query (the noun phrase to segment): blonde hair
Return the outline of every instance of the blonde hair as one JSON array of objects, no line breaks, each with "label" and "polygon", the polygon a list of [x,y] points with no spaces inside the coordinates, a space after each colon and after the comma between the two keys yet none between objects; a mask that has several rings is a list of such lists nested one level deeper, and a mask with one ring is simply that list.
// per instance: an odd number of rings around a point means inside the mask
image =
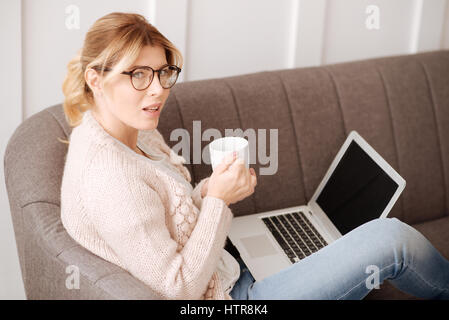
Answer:
[{"label": "blonde hair", "polygon": [[[79,50],[77,54],[67,65],[67,73],[62,88],[65,98],[63,105],[66,120],[71,127],[75,127],[80,124],[84,112],[94,107],[94,96],[86,82],[84,75],[86,70],[90,68],[99,71],[103,78],[105,68],[113,69],[103,79],[105,84],[113,77],[131,66],[139,55],[142,48],[147,45],[160,46],[165,49],[167,62],[182,68],[183,60],[181,53],[175,46],[140,14],[114,12],[102,17],[96,21],[87,33],[84,41],[83,48]],[[67,145],[70,141],[58,139]]]}]

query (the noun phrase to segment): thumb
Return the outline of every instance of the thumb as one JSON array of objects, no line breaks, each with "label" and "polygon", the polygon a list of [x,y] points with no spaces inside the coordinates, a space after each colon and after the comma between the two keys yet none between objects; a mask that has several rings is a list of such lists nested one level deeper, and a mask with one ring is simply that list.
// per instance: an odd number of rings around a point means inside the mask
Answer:
[{"label": "thumb", "polygon": [[234,161],[237,158],[236,153],[237,152],[232,152],[228,154],[223,158],[223,159],[216,167],[214,171],[216,171],[219,173],[223,172],[228,169],[228,168]]}]

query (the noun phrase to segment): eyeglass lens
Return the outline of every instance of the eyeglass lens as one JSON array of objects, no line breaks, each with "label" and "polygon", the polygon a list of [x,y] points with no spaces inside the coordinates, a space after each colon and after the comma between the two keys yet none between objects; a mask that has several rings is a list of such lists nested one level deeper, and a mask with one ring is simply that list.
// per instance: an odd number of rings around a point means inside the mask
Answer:
[{"label": "eyeglass lens", "polygon": [[[136,69],[132,74],[132,83],[135,89],[139,90],[143,90],[147,88],[151,83],[153,79],[154,75],[153,71],[150,69],[145,69]],[[177,80],[178,76],[178,70],[172,66],[165,66],[159,73],[159,80],[162,87],[167,89],[173,86]]]}]

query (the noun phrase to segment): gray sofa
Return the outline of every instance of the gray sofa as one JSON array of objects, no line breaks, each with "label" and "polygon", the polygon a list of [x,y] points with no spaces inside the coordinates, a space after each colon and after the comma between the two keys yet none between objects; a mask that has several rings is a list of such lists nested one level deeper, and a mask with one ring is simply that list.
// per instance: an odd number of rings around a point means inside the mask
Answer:
[{"label": "gray sofa", "polygon": [[[173,88],[159,123],[159,129],[171,147],[178,142],[169,140],[170,132],[176,128],[185,128],[192,134],[193,120],[201,120],[201,129],[218,128],[224,136],[224,128],[279,129],[279,166],[276,175],[260,175],[255,193],[250,197],[230,207],[236,216],[307,203],[348,133],[352,130],[358,131],[406,180],[408,185],[389,215],[412,225],[424,234],[445,257],[449,257],[449,50],[410,55],[394,56],[315,67],[264,72],[224,78],[180,83]],[[60,185],[67,146],[56,139],[69,137],[71,130],[65,120],[61,104],[48,108],[28,118],[16,129],[7,146],[4,161],[6,183],[27,299],[160,299],[151,289],[124,270],[94,255],[76,243],[65,231],[60,220]],[[392,287],[386,280],[379,290],[373,290],[365,299],[414,299]],[[212,173],[208,164],[187,165],[195,183]],[[75,271],[68,266],[78,266],[80,278],[79,288],[68,289],[65,282]],[[257,172],[265,165],[253,164]],[[207,145],[209,141],[202,141],[202,148]]]}]

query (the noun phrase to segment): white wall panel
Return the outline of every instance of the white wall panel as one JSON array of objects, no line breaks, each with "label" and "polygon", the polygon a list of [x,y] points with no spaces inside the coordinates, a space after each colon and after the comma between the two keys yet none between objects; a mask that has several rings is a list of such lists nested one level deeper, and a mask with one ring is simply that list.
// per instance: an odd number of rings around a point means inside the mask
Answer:
[{"label": "white wall panel", "polygon": [[443,30],[442,26],[444,26],[446,3],[448,2],[445,0],[422,0],[422,9],[420,19],[420,25],[417,42],[417,48],[416,52],[420,52],[427,51],[437,50],[441,48],[441,39],[443,35]]},{"label": "white wall panel", "polygon": [[291,33],[292,38],[291,43],[292,57],[288,67],[296,67],[317,66],[322,64],[323,54],[323,42],[324,31],[326,24],[325,17],[327,0],[317,0],[313,1],[305,0],[299,0],[297,1],[293,1],[292,10],[293,17]]},{"label": "white wall panel", "polygon": [[[410,25],[412,25],[414,9],[411,0],[397,0],[393,1],[389,0],[342,0],[338,1],[328,1],[324,46],[323,63],[332,63],[364,59],[374,57],[408,53],[411,35]],[[369,15],[365,13],[366,9],[370,5],[374,5],[378,6],[380,15],[379,29],[368,29],[366,26],[366,20]]]},{"label": "white wall panel", "polygon": [[442,38],[441,41],[441,48],[448,49],[449,49],[449,0],[446,0],[445,17],[443,24]]},{"label": "white wall panel", "polygon": [[0,1],[0,12],[7,13],[0,16],[0,36],[3,44],[0,53],[0,94],[2,101],[2,106],[0,109],[0,156],[2,160],[2,164],[0,168],[0,177],[2,180],[0,184],[0,294],[0,299],[25,299],[25,294],[21,274],[15,238],[9,206],[5,183],[3,162],[5,150],[9,139],[18,125],[22,122],[22,77],[21,20],[21,1]]},{"label": "white wall panel", "polygon": [[228,76],[268,70],[288,68],[289,44],[289,32],[291,24],[290,13],[291,1],[253,0],[240,1],[236,0],[192,0],[189,21],[189,50],[187,60],[189,67],[187,77],[191,80]]}]

